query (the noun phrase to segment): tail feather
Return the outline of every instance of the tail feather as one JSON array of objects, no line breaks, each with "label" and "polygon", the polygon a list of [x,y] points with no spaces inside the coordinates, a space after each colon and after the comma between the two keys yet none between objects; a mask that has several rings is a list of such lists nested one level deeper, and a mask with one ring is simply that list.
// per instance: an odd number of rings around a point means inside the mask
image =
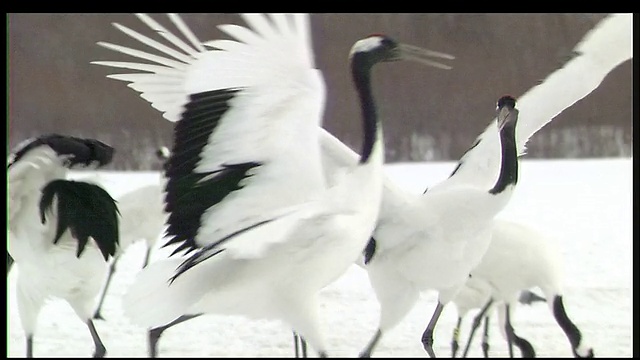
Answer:
[{"label": "tail feather", "polygon": [[185,288],[190,284],[186,282],[176,282],[170,286],[168,280],[182,261],[181,259],[171,259],[152,263],[138,273],[135,280],[123,298],[123,306],[125,314],[133,322],[146,328],[151,328],[168,323],[186,313],[189,303],[184,301],[177,301],[180,294],[190,294],[192,289]]},{"label": "tail feather", "polygon": [[186,272],[172,282],[168,281],[174,275],[176,270],[184,260],[184,258],[173,258],[154,262],[139,272],[134,282],[123,297],[123,306],[125,315],[135,324],[148,328],[152,328],[164,325],[183,315],[201,311],[193,308],[206,294],[224,286],[226,280],[233,278],[240,271],[226,260],[226,256],[220,256]]}]

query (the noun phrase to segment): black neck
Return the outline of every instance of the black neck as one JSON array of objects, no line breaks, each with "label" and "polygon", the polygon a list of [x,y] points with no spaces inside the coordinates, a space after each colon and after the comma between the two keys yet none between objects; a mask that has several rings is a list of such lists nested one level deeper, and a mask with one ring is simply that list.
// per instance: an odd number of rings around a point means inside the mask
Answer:
[{"label": "black neck", "polygon": [[[564,308],[562,296],[558,295],[553,299],[553,313],[555,318],[557,322],[560,326],[570,342],[575,356],[580,358],[580,356],[576,354],[576,350],[580,345],[582,338],[581,333],[574,323],[570,320]],[[588,357],[594,356],[592,354]]]},{"label": "black neck", "polygon": [[522,358],[535,358],[535,351],[531,343],[525,339],[518,336],[515,332],[511,335],[513,335],[513,342],[515,346],[519,348],[522,355]]},{"label": "black neck", "polygon": [[517,184],[518,172],[518,165],[517,150],[515,142],[515,123],[505,124],[499,134],[501,145],[501,167],[499,176],[493,188],[489,192],[492,194],[498,194],[504,191],[508,185]]},{"label": "black neck", "polygon": [[378,129],[377,118],[377,112],[371,88],[371,65],[356,54],[352,60],[352,74],[354,83],[360,100],[363,123],[364,136],[360,160],[361,165],[368,161],[373,149]]}]

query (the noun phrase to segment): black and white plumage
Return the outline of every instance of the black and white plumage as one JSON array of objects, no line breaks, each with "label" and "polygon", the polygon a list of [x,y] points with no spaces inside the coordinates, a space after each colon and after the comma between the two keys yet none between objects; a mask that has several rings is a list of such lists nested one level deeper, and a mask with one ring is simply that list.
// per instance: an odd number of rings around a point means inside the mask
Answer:
[{"label": "black and white plumage", "polygon": [[[119,226],[120,236],[120,245],[110,262],[109,270],[93,317],[95,319],[104,319],[101,311],[119,259],[131,245],[141,240],[145,242],[146,249],[142,267],[146,267],[149,262],[151,252],[158,240],[163,237],[167,215],[164,209],[164,188],[166,184],[165,178],[161,174],[157,182],[137,188],[117,197],[118,206],[121,217]],[[154,153],[164,168],[170,154],[169,149],[163,146]]]},{"label": "black and white plumage", "polygon": [[[490,298],[494,304],[501,304],[499,316],[503,335],[509,344],[509,350],[512,354],[511,343],[516,340],[523,341],[514,334],[509,312],[517,303],[522,290],[537,287],[541,289],[553,315],[567,337],[575,357],[593,357],[594,353],[592,348],[585,345],[578,327],[570,320],[564,306],[562,264],[561,256],[552,239],[532,227],[510,221],[495,219],[493,226],[491,243],[479,265],[473,269],[464,290],[459,294],[460,298],[455,299],[453,303],[467,302],[462,307],[469,307],[472,302],[485,304]],[[464,351],[465,356],[480,319],[484,313],[478,315]],[[529,344],[530,352],[534,349]]]},{"label": "black and white plumage", "polygon": [[[373,241],[369,243],[360,265],[366,260],[371,265],[382,259],[376,266],[366,265],[369,275],[382,307],[379,330],[361,355],[368,356],[384,331],[390,330],[402,319],[415,303],[420,288],[417,284],[421,279],[428,289],[440,289],[440,302],[432,320],[436,321],[443,304],[452,298],[465,281],[469,271],[477,265],[488,243],[488,236],[480,234],[477,229],[465,236],[464,229],[471,229],[466,222],[458,227],[460,241],[450,243],[451,249],[421,253],[415,248],[443,237],[442,228],[456,219],[468,219],[469,215],[456,211],[455,203],[462,204],[466,210],[477,210],[467,198],[450,199],[444,205],[452,209],[451,213],[443,212],[439,206],[421,206],[422,198],[427,198],[439,188],[443,189],[472,184],[480,188],[490,188],[499,176],[501,154],[495,122],[492,122],[460,160],[458,166],[448,179],[428,190],[424,196],[409,195],[385,177],[381,210]],[[632,57],[632,14],[615,14],[607,17],[585,36],[574,50],[574,57],[550,75],[540,84],[527,91],[518,101],[518,106],[521,111],[516,129],[516,149],[519,156],[524,155],[526,143],[531,136],[560,113],[596,89],[608,73],[620,64]],[[342,166],[352,164],[357,160],[354,152],[328,133],[322,130],[323,163],[329,183],[334,173],[339,173]],[[431,321],[423,336],[423,342],[427,351],[434,355],[431,349],[432,333],[435,322]],[[468,246],[472,237],[483,237],[475,249]],[[485,231],[489,230],[492,216],[485,216]],[[427,279],[430,273],[435,275],[433,283]],[[442,276],[443,269],[447,271],[452,276]],[[401,258],[404,256],[414,257],[412,261]],[[481,201],[475,205],[485,208]],[[462,260],[462,254],[471,257]],[[458,262],[452,262],[457,255]]]},{"label": "black and white plumage", "polygon": [[18,146],[10,156],[8,164],[9,224],[10,237],[8,255],[15,260],[18,272],[16,291],[21,323],[26,336],[26,356],[33,357],[33,343],[38,315],[46,299],[50,297],[58,297],[67,301],[81,320],[87,324],[95,345],[94,357],[103,357],[106,350],[91,320],[95,299],[107,269],[107,261],[115,252],[118,245],[118,212],[116,203],[104,189],[96,185],[80,181],[67,180],[68,169],[101,167],[111,162],[114,148],[97,140],[53,134],[27,140]]},{"label": "black and white plumage", "polygon": [[379,62],[412,58],[427,61],[425,51],[401,44],[382,36],[373,36],[355,43],[350,55],[353,77],[362,105],[364,134],[363,149],[356,164],[350,165],[332,186],[326,186],[320,155],[319,132],[325,100],[325,84],[314,64],[308,14],[241,15],[248,26],[222,25],[217,27],[233,39],[200,43],[176,14],[168,16],[192,45],[187,44],[148,16],[138,15],[143,22],[182,51],[176,51],[121,25],[114,25],[123,32],[177,60],[170,59],[107,43],[101,46],[161,65],[120,62],[94,62],[101,65],[142,71],[147,73],[108,75],[114,79],[126,81],[169,120],[176,121],[173,151],[167,169],[166,209],[169,214],[168,226],[169,244],[180,244],[179,249],[194,253],[185,258],[156,262],[143,270],[124,299],[127,313],[139,324],[149,327],[162,326],[183,315],[205,313],[240,314],[250,317],[282,319],[324,357],[329,353],[318,325],[317,292],[340,276],[356,260],[375,226],[382,188],[383,145],[381,124],[377,116],[370,84],[370,68]]},{"label": "black and white plumage", "polygon": [[[611,14],[602,20],[581,39],[563,65],[518,98],[519,108],[522,114],[516,133],[517,147],[519,156],[526,155],[526,144],[533,135],[566,109],[570,107],[594,91],[611,71],[624,62],[632,58],[632,14]],[[478,174],[498,174],[499,152],[495,132],[490,129],[491,124],[476,140],[472,151],[465,152],[452,176],[447,182],[478,182]],[[486,185],[491,182],[491,176],[483,176]]]},{"label": "black and white plumage", "polygon": [[368,358],[385,331],[396,325],[414,305],[421,290],[435,289],[439,291],[439,301],[424,337],[425,348],[430,355],[434,356],[430,343],[431,333],[445,304],[449,302],[464,284],[470,271],[480,260],[490,241],[490,225],[494,216],[506,206],[517,183],[518,163],[515,145],[515,132],[519,113],[513,97],[505,96],[498,100],[496,128],[492,129],[500,135],[502,162],[499,174],[489,186],[466,183],[455,183],[447,187],[446,181],[418,196],[398,192],[395,198],[383,197],[381,212],[376,228],[364,254],[365,260],[364,265],[381,307],[379,328],[361,355]]}]

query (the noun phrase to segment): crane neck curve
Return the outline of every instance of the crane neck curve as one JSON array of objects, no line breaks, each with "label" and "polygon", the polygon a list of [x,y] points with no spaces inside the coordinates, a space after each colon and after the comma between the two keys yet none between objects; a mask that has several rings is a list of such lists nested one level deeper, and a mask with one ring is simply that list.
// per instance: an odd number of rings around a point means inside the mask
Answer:
[{"label": "crane neck curve", "polygon": [[376,141],[378,137],[379,125],[379,121],[377,115],[377,111],[371,85],[371,72],[372,64],[363,59],[366,55],[362,54],[358,54],[353,57],[351,65],[352,76],[360,102],[363,127],[363,140],[359,163],[363,164],[368,162],[371,156]]},{"label": "crane neck curve", "polygon": [[501,166],[499,176],[493,188],[489,192],[494,195],[502,193],[509,185],[516,185],[518,178],[518,158],[515,137],[516,123],[511,123],[506,125],[500,130],[499,134],[501,147]]}]

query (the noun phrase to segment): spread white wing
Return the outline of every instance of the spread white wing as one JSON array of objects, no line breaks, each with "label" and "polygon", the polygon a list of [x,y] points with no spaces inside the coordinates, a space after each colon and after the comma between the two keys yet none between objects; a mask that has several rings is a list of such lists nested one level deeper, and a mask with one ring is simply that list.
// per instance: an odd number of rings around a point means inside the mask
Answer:
[{"label": "spread white wing", "polygon": [[170,243],[182,243],[181,249],[193,249],[214,243],[237,231],[274,217],[273,211],[325,186],[321,170],[317,128],[321,123],[325,100],[324,82],[319,71],[314,68],[308,14],[242,14],[247,26],[220,24],[219,28],[231,38],[200,42],[177,15],[170,14],[169,19],[190,43],[185,42],[147,15],[137,15],[143,22],[173,46],[168,46],[119,24],[113,25],[131,37],[163,54],[159,55],[105,42],[98,43],[103,47],[135,57],[143,62],[97,61],[93,64],[138,71],[130,74],[114,74],[107,77],[126,82],[167,119],[176,122],[173,149],[166,174],[168,178],[166,198]]}]

